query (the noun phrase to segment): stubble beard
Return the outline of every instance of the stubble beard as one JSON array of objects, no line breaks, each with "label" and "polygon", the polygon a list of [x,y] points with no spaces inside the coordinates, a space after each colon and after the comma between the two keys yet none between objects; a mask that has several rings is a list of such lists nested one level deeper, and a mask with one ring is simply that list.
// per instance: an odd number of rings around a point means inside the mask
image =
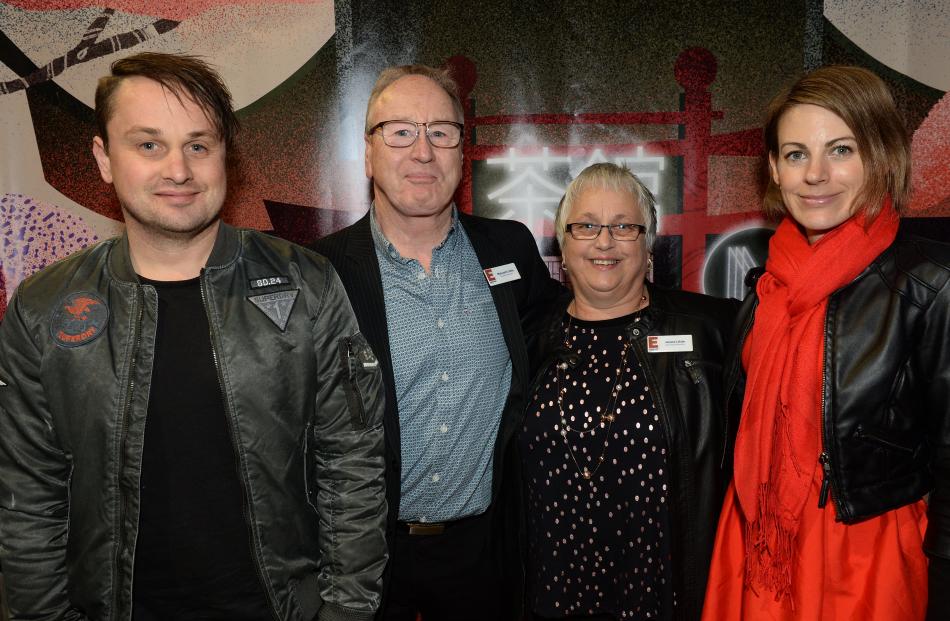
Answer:
[{"label": "stubble beard", "polygon": [[187,220],[181,223],[172,218],[155,218],[143,217],[139,210],[119,201],[121,207],[127,230],[131,228],[134,235],[150,240],[153,244],[185,246],[190,242],[219,221],[224,201],[209,215],[196,221]]}]

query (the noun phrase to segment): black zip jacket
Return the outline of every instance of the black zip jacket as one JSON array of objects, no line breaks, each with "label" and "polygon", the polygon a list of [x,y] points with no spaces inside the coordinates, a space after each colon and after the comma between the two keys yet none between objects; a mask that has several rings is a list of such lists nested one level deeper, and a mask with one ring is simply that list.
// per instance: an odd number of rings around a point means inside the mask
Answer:
[{"label": "black zip jacket", "polygon": [[[830,296],[825,321],[825,355],[822,383],[822,464],[826,475],[819,502],[833,501],[838,521],[851,524],[919,500],[930,492],[928,529],[923,547],[933,560],[950,559],[950,245],[900,234],[896,240],[853,281]],[[754,288],[743,304],[737,322],[738,336],[727,360],[727,409],[730,415],[730,439],[735,437],[740,415],[745,379],[740,357],[743,343],[751,328],[757,303],[754,285],[762,270],[752,271],[746,283]]]},{"label": "black zip jacket", "polygon": [[[214,355],[241,482],[252,555],[275,620],[371,619],[379,601],[385,557],[384,525],[386,509],[383,484],[382,381],[375,357],[361,334],[339,279],[325,258],[279,239],[221,224],[213,251],[200,277]],[[133,574],[140,494],[139,485],[158,307],[155,288],[141,284],[132,269],[125,237],[99,243],[33,275],[19,286],[0,327],[0,557],[12,619],[130,620]]]},{"label": "black zip jacket", "polygon": [[[700,618],[716,529],[725,491],[731,476],[731,455],[725,455],[727,427],[723,408],[722,371],[727,339],[739,302],[686,292],[662,289],[648,284],[650,303],[642,313],[640,321],[627,326],[626,333],[644,373],[657,409],[661,416],[669,451],[669,491],[672,564],[677,606],[671,617],[679,621],[694,621]],[[546,371],[554,361],[576,363],[564,348],[561,321],[570,299],[566,297],[553,309],[537,346],[532,349],[532,364],[535,371],[531,394],[536,391]],[[648,353],[648,336],[679,335],[692,334],[693,348],[690,352]]]}]

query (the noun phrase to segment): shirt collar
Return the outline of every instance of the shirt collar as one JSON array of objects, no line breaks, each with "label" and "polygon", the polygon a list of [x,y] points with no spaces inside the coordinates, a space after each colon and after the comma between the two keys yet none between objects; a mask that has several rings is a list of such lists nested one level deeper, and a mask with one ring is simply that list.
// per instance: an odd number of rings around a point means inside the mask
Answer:
[{"label": "shirt collar", "polygon": [[[383,256],[396,263],[407,264],[412,260],[402,257],[394,245],[385,236],[380,227],[375,214],[375,202],[373,202],[369,210],[370,226],[375,247],[378,255]],[[433,255],[437,252],[454,252],[458,245],[458,238],[459,218],[457,208],[453,202],[451,207],[452,213],[451,223],[445,239],[433,249]]]}]

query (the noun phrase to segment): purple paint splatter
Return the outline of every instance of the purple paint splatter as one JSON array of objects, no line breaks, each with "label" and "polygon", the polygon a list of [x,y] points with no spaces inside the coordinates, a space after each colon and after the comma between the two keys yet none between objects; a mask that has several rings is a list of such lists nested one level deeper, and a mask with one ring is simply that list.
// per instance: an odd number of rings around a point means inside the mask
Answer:
[{"label": "purple paint splatter", "polygon": [[3,240],[0,261],[6,296],[3,301],[9,298],[18,284],[25,278],[46,266],[100,240],[98,235],[81,218],[52,205],[43,204],[21,194],[8,194],[0,197],[0,236]]}]

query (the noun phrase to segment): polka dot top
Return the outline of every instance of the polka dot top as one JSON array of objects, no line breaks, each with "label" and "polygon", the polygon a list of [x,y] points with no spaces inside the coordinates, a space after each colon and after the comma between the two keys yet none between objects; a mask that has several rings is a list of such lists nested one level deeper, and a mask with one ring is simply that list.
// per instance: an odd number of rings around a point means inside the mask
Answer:
[{"label": "polka dot top", "polygon": [[619,619],[671,619],[673,602],[668,506],[667,445],[663,427],[635,352],[624,336],[624,327],[639,319],[636,314],[604,321],[582,321],[565,315],[563,322],[568,349],[577,357],[573,366],[558,360],[545,372],[532,399],[519,440],[527,486],[529,603],[536,614],[546,617],[610,614]]}]

